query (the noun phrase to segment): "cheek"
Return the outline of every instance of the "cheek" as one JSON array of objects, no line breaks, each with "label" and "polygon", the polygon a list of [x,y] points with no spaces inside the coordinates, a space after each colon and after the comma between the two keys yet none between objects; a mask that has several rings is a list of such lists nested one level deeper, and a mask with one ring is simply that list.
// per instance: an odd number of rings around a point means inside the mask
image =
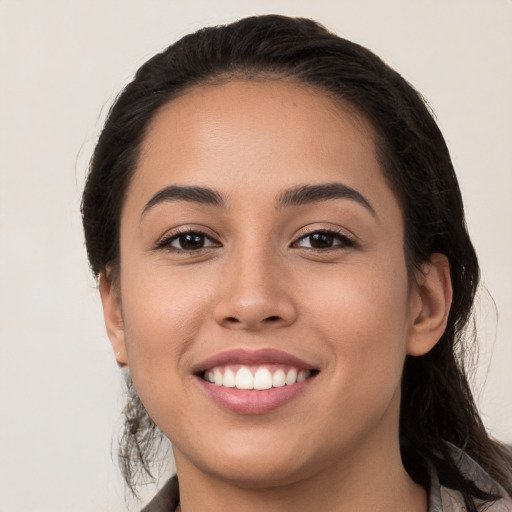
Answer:
[{"label": "cheek", "polygon": [[133,377],[142,379],[146,376],[166,375],[170,377],[182,372],[188,348],[192,345],[205,320],[211,313],[211,296],[203,280],[196,276],[184,278],[187,274],[171,274],[162,267],[145,273],[143,278],[126,278],[122,284],[122,306],[125,323],[125,336],[131,373]]},{"label": "cheek", "polygon": [[397,259],[397,264],[393,261],[383,261],[372,267],[365,267],[365,271],[359,271],[354,266],[335,269],[329,274],[314,275],[308,282],[315,285],[306,284],[301,294],[308,297],[309,310],[306,322],[314,326],[313,330],[320,333],[328,341],[332,362],[329,368],[339,376],[338,384],[343,388],[344,392],[358,397],[392,393],[400,380],[405,357],[409,322],[409,310],[408,281],[405,263],[401,264],[401,260]]},{"label": "cheek", "polygon": [[162,268],[144,273],[144,279],[125,279],[123,285],[123,316],[125,320],[125,338],[130,372],[135,388],[151,418],[169,436],[178,431],[183,436],[193,435],[193,421],[190,417],[190,375],[186,372],[191,356],[191,350],[197,346],[198,333],[211,310],[211,299],[205,288],[200,288],[195,279],[182,279],[178,276],[170,276],[168,270]]},{"label": "cheek", "polygon": [[362,330],[361,334],[367,333],[374,328],[381,330],[382,334],[396,327],[403,327],[409,316],[408,278],[405,263],[400,257],[396,262],[391,257],[388,262],[383,258],[370,266],[361,259],[345,266],[341,265],[336,267],[312,269],[308,274],[308,278],[304,279],[298,295],[304,298],[304,308],[314,310],[315,314],[325,318],[325,324],[353,330]]}]

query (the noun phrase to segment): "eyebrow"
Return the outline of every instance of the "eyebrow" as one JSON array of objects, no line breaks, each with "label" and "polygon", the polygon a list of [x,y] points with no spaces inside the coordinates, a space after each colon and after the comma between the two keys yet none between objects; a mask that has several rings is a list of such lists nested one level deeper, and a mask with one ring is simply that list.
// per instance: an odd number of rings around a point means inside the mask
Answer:
[{"label": "eyebrow", "polygon": [[219,193],[207,187],[189,186],[179,186],[173,185],[164,188],[157,192],[146,204],[142,212],[142,217],[151,209],[157,205],[164,202],[185,201],[222,207],[225,207],[226,203]]},{"label": "eyebrow", "polygon": [[[376,213],[370,202],[360,193],[354,189],[341,183],[335,182],[331,183],[314,185],[303,185],[283,191],[278,197],[277,202],[277,207],[280,208],[292,206],[296,206],[335,199],[347,199],[355,201],[364,207],[376,218]],[[226,208],[226,202],[220,193],[208,187],[190,186],[181,186],[173,185],[164,188],[157,192],[145,205],[141,216],[144,216],[152,208],[161,203],[179,201],[186,201]]]},{"label": "eyebrow", "polygon": [[377,217],[375,210],[371,204],[361,193],[350,187],[341,183],[335,182],[331,183],[314,185],[306,185],[300,186],[287,190],[280,194],[277,203],[278,207],[298,206],[306,204],[336,199],[347,199],[352,200],[358,203],[368,210],[374,217]]}]

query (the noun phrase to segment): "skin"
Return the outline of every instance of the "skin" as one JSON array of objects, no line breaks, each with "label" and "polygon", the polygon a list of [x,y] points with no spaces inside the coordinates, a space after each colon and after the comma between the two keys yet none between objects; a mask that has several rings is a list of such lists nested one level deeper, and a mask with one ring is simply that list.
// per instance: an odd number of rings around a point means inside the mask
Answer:
[{"label": "skin", "polygon": [[[120,227],[121,269],[116,287],[103,275],[100,282],[106,325],[119,364],[127,364],[137,390],[151,417],[172,441],[180,483],[182,511],[200,510],[363,511],[427,511],[426,491],[411,480],[401,464],[398,440],[400,381],[405,355],[423,355],[435,345],[445,328],[451,297],[448,262],[437,254],[411,282],[405,260],[402,212],[377,160],[371,125],[340,103],[311,88],[284,81],[234,81],[219,85],[194,88],[164,107],[153,120],[124,203]],[[234,348],[278,348],[309,363],[320,371],[297,398],[267,414],[247,415],[228,411],[210,399],[192,372],[193,366],[213,355]],[[353,188],[366,199],[371,208],[349,197],[279,207],[276,203],[285,190],[304,185],[318,185],[335,182]],[[208,186],[225,199],[224,207],[176,199],[145,206],[159,191],[168,186]],[[167,240],[182,229],[206,232],[204,248],[188,251],[180,249],[179,239]],[[335,230],[332,247],[312,248],[310,234]]]}]

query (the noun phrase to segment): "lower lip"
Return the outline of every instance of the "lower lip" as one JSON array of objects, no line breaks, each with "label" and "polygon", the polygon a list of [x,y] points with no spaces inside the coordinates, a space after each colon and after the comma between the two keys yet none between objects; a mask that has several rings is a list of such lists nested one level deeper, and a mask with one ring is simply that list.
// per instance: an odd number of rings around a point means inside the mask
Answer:
[{"label": "lower lip", "polygon": [[289,386],[287,385],[266,390],[242,390],[215,385],[198,377],[200,384],[210,398],[215,402],[222,407],[238,414],[253,415],[264,414],[275,410],[285,405],[301,394],[314,379],[314,377],[310,377],[304,381]]}]

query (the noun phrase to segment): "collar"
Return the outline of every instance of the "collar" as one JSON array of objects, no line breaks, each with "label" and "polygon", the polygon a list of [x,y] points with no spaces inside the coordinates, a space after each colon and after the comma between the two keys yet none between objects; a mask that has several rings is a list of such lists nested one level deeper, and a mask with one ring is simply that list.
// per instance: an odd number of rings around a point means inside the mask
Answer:
[{"label": "collar", "polygon": [[[499,494],[501,498],[487,505],[486,512],[512,512],[512,499],[504,489],[488,475],[482,467],[464,452],[455,446],[450,444],[450,448],[457,464],[464,474],[471,477],[475,484],[483,490]],[[466,512],[464,500],[460,492],[446,487],[441,484],[433,463],[429,463],[428,467],[430,480],[429,503],[428,512]],[[167,481],[167,482],[150,503],[143,508],[140,512],[174,512],[179,504],[179,489],[177,475]]]}]

